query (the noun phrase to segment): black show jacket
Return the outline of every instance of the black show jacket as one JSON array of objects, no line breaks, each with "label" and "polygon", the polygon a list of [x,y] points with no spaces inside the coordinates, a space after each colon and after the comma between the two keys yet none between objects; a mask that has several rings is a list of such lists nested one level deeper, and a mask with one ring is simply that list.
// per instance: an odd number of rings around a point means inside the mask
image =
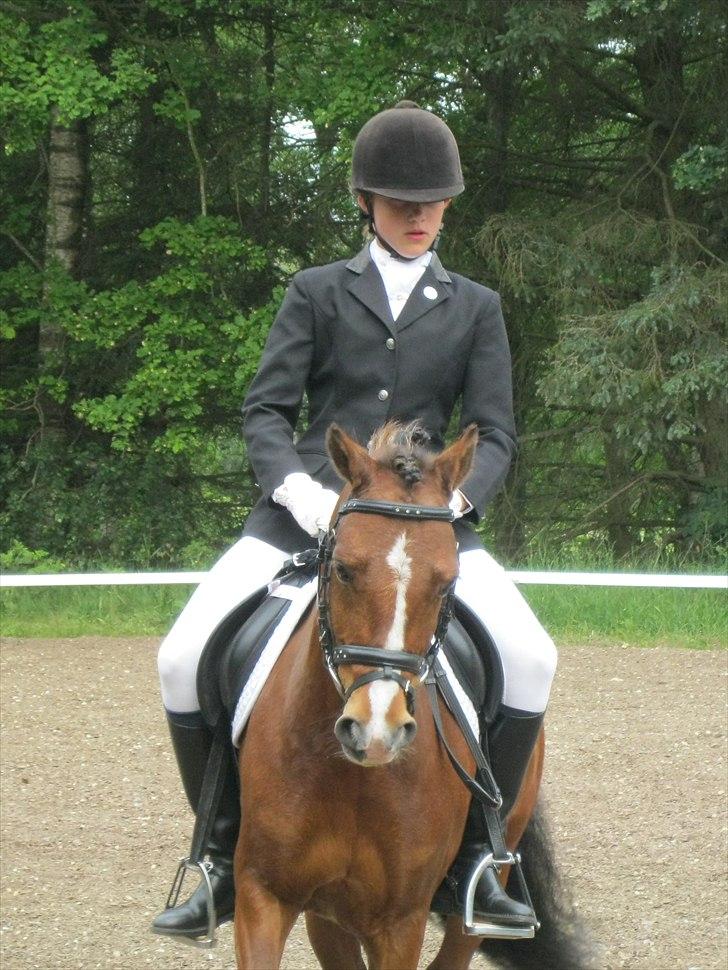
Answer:
[{"label": "black show jacket", "polygon": [[[256,377],[252,382],[243,407],[245,440],[254,472],[264,495],[250,514],[244,532],[290,552],[315,544],[287,511],[269,497],[289,473],[306,472],[325,487],[340,491],[342,482],[326,455],[325,433],[333,420],[364,445],[386,420],[420,421],[431,435],[434,448],[441,449],[453,408],[461,400],[461,428],[475,422],[481,431],[473,469],[461,488],[474,507],[467,517],[476,522],[504,480],[515,452],[510,353],[498,293],[461,276],[446,272],[435,253],[395,322],[392,316],[384,284],[367,246],[353,259],[301,271],[294,277],[271,329]],[[461,549],[479,547],[479,538],[463,519],[455,523]],[[295,429],[304,396],[308,402],[308,427],[296,441]]]}]

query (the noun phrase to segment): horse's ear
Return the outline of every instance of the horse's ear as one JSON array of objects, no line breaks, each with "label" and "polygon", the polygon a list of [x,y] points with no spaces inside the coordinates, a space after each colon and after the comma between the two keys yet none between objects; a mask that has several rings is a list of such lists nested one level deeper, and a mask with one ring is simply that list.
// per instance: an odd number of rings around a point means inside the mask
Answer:
[{"label": "horse's ear", "polygon": [[376,464],[365,449],[334,423],[329,427],[326,437],[326,443],[329,454],[335,467],[342,478],[349,482],[354,490],[368,484],[371,480],[373,471]]},{"label": "horse's ear", "polygon": [[479,439],[478,425],[470,424],[455,442],[435,459],[434,468],[441,478],[445,492],[449,495],[457,489],[470,472],[476,447]]}]

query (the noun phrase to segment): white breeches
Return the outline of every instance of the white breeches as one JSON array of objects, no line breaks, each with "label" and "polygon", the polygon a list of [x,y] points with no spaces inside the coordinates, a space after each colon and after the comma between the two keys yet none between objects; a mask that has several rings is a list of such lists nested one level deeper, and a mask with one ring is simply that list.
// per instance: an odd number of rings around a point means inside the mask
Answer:
[{"label": "white breeches", "polygon": [[500,656],[504,678],[503,705],[525,712],[540,713],[546,709],[557,662],[557,651],[552,641],[505,570],[483,548],[460,553],[460,571],[455,590],[456,597],[464,602],[478,617],[489,634]]},{"label": "white breeches", "polygon": [[[484,549],[463,552],[460,557],[460,573],[455,594],[478,616],[491,637],[500,655],[504,674],[504,705],[524,712],[539,713],[545,710],[556,665],[556,649],[513,582],[506,575],[504,570]],[[196,688],[196,676],[199,659],[207,640],[221,620],[237,605],[273,578],[290,555],[254,537],[243,537],[225,553],[200,583],[161,645],[158,662],[163,702],[167,710],[183,713],[199,710]]]},{"label": "white breeches", "polygon": [[182,713],[199,711],[196,687],[197,668],[202,651],[213,631],[232,609],[272,579],[290,555],[256,538],[245,536],[225,552],[203,579],[180,614],[160,647],[158,661],[163,703],[167,710]]}]

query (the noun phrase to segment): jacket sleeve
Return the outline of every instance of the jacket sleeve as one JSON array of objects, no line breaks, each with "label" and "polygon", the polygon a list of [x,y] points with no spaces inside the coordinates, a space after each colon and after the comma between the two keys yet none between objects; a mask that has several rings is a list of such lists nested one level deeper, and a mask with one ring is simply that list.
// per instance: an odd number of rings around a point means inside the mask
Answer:
[{"label": "jacket sleeve", "polygon": [[475,454],[473,468],[460,488],[474,508],[465,517],[477,522],[483,515],[488,504],[503,483],[517,449],[513,408],[511,358],[499,295],[494,292],[490,300],[486,303],[477,327],[465,375],[462,394],[461,429],[475,422],[479,429],[479,441]]},{"label": "jacket sleeve", "polygon": [[294,433],[312,361],[314,344],[314,310],[299,272],[293,279],[268,336],[258,371],[251,384],[243,406],[244,432],[248,453],[257,481],[265,493],[270,493],[281,484],[287,474],[306,471],[294,446]]}]

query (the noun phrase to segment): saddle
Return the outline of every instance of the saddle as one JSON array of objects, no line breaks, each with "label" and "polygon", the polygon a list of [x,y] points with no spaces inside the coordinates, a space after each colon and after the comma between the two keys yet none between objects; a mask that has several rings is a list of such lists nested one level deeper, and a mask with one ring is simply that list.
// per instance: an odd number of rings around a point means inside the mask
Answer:
[{"label": "saddle", "polygon": [[[197,691],[203,716],[210,727],[215,728],[222,717],[232,722],[242,694],[272,635],[292,605],[291,599],[269,594],[269,587],[265,586],[254,593],[230,612],[212,633],[204,649],[198,666]],[[450,621],[443,650],[459,682],[479,716],[481,737],[485,736],[489,726],[494,720],[503,695],[503,673],[500,658],[491,639],[477,618],[465,604],[455,599],[453,616]],[[316,572],[315,563],[294,567],[276,577],[288,587],[301,588],[310,583]],[[308,613],[308,606],[300,619]]]}]

